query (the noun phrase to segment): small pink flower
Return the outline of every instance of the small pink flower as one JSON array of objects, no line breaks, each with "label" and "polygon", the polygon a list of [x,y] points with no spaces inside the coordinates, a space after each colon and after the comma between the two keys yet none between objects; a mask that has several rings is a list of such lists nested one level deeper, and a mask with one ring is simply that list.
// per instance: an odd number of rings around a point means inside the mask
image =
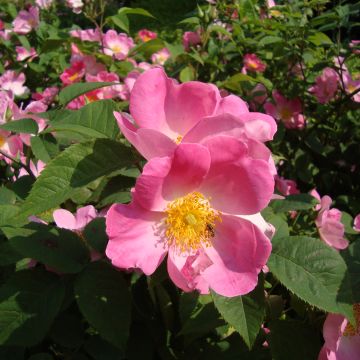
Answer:
[{"label": "small pink flower", "polygon": [[246,74],[247,71],[258,72],[264,72],[266,68],[266,64],[265,64],[258,58],[256,54],[245,54],[243,58],[244,66],[242,72]]},{"label": "small pink flower", "polygon": [[157,52],[153,54],[152,53],[151,60],[153,64],[161,65],[164,65],[166,61],[170,58],[171,55],[168,49],[167,48],[163,48]]},{"label": "small pink flower", "polygon": [[36,0],[35,2],[38,7],[39,5],[39,8],[44,9],[49,9],[51,6],[53,2],[53,0]]},{"label": "small pink flower", "polygon": [[360,232],[360,214],[358,214],[354,219],[354,224],[353,229],[356,231]]},{"label": "small pink flower", "polygon": [[138,37],[144,42],[150,41],[150,40],[158,38],[157,37],[157,33],[151,31],[146,29],[143,29],[138,32]]},{"label": "small pink flower", "polygon": [[108,30],[103,38],[104,48],[104,52],[106,55],[113,56],[118,60],[122,60],[126,58],[130,50],[130,49],[134,47],[134,43],[132,38],[123,33],[118,34],[115,30]]},{"label": "small pink flower", "polygon": [[84,30],[71,30],[70,33],[71,36],[74,37],[81,39],[83,41],[100,42],[101,40],[101,35],[99,30],[97,29],[88,29]]},{"label": "small pink flower", "polygon": [[295,194],[299,194],[300,192],[295,181],[286,179],[280,176],[276,176],[275,178],[276,182],[276,187],[279,192],[283,195],[286,196]]},{"label": "small pink flower", "polygon": [[276,131],[276,124],[273,118],[262,113],[250,112],[245,102],[233,94],[222,98],[219,91],[214,85],[194,81],[178,84],[172,79],[168,78],[162,68],[153,68],[140,75],[133,86],[130,97],[130,110],[131,116],[126,114],[114,113],[121,131],[130,143],[148,160],[154,157],[170,156],[179,142],[199,143],[217,135],[227,135],[249,140],[251,152],[257,150],[257,156],[271,160],[270,152],[263,143],[272,139]]},{"label": "small pink flower", "polygon": [[331,204],[333,199],[326,195],[320,199],[320,196],[315,189],[309,193],[321,202],[315,208],[315,210],[319,211],[318,215],[315,221],[315,223],[318,229],[320,237],[326,244],[336,249],[341,250],[347,248],[349,244],[347,240],[344,238],[345,228],[341,221],[341,211],[335,208],[330,209]]},{"label": "small pink flower", "polygon": [[83,9],[84,4],[82,0],[66,0],[66,5],[70,8],[71,8],[74,13],[76,14],[80,14],[82,11],[82,7]]},{"label": "small pink flower", "polygon": [[76,62],[75,62],[60,75],[60,79],[61,79],[64,85],[74,84],[72,83],[78,82],[84,77],[85,73],[85,66],[84,62],[80,61]]},{"label": "small pink flower", "polygon": [[186,51],[189,51],[191,47],[192,47],[201,43],[201,38],[198,32],[194,32],[188,31],[183,34],[182,41],[184,47]]},{"label": "small pink flower", "polygon": [[167,268],[172,281],[179,287],[185,291],[197,290],[201,293],[208,293],[210,288],[221,295],[231,297],[245,294],[253,290],[257,283],[257,276],[267,261],[271,251],[271,242],[264,232],[273,231],[259,213],[269,202],[273,192],[274,181],[267,162],[252,157],[246,144],[230,136],[220,136],[209,139],[204,145],[184,143],[179,145],[171,157],[154,158],[145,165],[142,175],[138,178],[133,193],[133,201],[130,205],[115,204],[111,207],[107,215],[106,225],[109,242],[106,249],[106,254],[111,260],[113,265],[122,269],[140,269],[147,275],[152,274],[168,253]]},{"label": "small pink flower", "polygon": [[[30,161],[29,165],[30,169],[36,178],[37,177],[38,177],[46,166],[47,165],[40,160],[38,160],[36,164],[32,161]],[[17,177],[20,177],[28,175],[28,172],[22,167],[19,172],[19,176]],[[26,157],[22,157],[21,159],[22,163],[26,163]]]},{"label": "small pink flower", "polygon": [[98,216],[96,209],[91,205],[89,205],[78,209],[74,216],[70,211],[63,209],[58,209],[53,212],[53,217],[55,222],[58,227],[76,231],[82,231],[86,225]]},{"label": "small pink flower", "polygon": [[325,342],[318,357],[318,360],[352,360],[359,359],[360,349],[360,304],[355,304],[353,307],[354,314],[356,321],[356,326],[352,326],[344,316],[337,314],[328,314],[323,326],[323,335]]},{"label": "small pink flower", "polygon": [[275,105],[269,102],[267,102],[264,106],[266,113],[274,117],[279,120],[282,120],[285,126],[290,129],[302,129],[305,125],[305,121],[303,115],[301,114],[302,106],[299,98],[288,99],[281,95],[276,89],[272,94],[275,101]]},{"label": "small pink flower", "polygon": [[10,70],[6,70],[0,77],[0,85],[3,90],[12,91],[10,92],[16,96],[21,96],[29,92],[29,90],[26,86],[22,86],[26,81],[24,73],[22,73],[16,74],[15,71]]},{"label": "small pink flower", "polygon": [[[6,153],[14,157],[17,157],[23,150],[23,144],[19,135],[11,135],[11,132],[3,130],[0,129],[0,149]],[[6,159],[0,152],[0,159],[4,159],[8,161],[7,157]]]},{"label": "small pink flower", "polygon": [[35,57],[37,56],[36,50],[34,48],[30,48],[30,50],[27,50],[25,47],[17,46],[15,48],[17,55],[16,59],[18,60],[16,61],[22,61],[27,59],[30,58],[29,61],[30,61]]},{"label": "small pink flower", "polygon": [[[120,85],[115,85],[102,88],[95,90],[98,99],[108,99],[118,97],[123,90],[123,85],[118,84]],[[119,77],[117,74],[105,71],[100,71],[96,76],[88,74],[86,76],[86,81],[91,82],[112,82],[119,83]]]},{"label": "small pink flower", "polygon": [[[343,79],[345,87],[346,92],[349,94],[350,94],[359,89],[360,89],[360,80],[355,80],[351,77],[350,73],[346,72],[347,73],[343,74]],[[360,92],[359,90],[352,98],[352,100],[356,102],[360,102]]]},{"label": "small pink flower", "polygon": [[337,91],[339,78],[337,72],[333,69],[328,67],[323,70],[321,75],[316,78],[316,84],[309,88],[309,91],[313,93],[316,97],[319,102],[320,103],[324,104],[328,102],[333,99]]},{"label": "small pink flower", "polygon": [[72,53],[70,61],[71,65],[73,65],[79,62],[83,63],[85,67],[85,72],[92,75],[96,75],[100,72],[102,71],[106,71],[106,69],[105,65],[96,61],[96,58],[90,55],[84,55],[77,46],[73,42],[71,45],[71,51]]},{"label": "small pink flower", "polygon": [[7,41],[11,39],[11,32],[13,32],[9,29],[3,29],[5,30],[0,30],[0,39],[4,39],[2,40]]},{"label": "small pink flower", "polygon": [[32,94],[32,98],[35,100],[43,102],[45,105],[49,105],[53,102],[56,95],[58,94],[59,90],[57,87],[48,87],[41,93],[36,93]]},{"label": "small pink flower", "polygon": [[34,6],[31,6],[28,11],[24,10],[21,10],[13,22],[13,31],[18,34],[27,34],[38,27],[39,25],[39,8]]},{"label": "small pink flower", "polygon": [[[89,223],[94,219],[102,215],[103,214],[98,214],[96,209],[91,205],[90,205],[77,209],[75,215],[69,211],[64,209],[58,209],[53,212],[53,217],[55,222],[58,227],[70,230],[81,234],[85,227]],[[91,261],[96,261],[104,257],[100,253],[92,249],[90,254],[91,258]]]}]

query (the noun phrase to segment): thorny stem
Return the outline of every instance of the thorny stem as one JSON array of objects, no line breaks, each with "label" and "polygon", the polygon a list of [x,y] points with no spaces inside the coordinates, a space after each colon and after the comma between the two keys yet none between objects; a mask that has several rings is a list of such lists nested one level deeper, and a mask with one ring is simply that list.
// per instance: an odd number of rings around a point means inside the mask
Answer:
[{"label": "thorny stem", "polygon": [[28,173],[29,175],[35,179],[36,179],[36,177],[28,165],[24,164],[20,161],[19,161],[13,157],[1,150],[0,149],[0,154],[1,154],[12,161],[13,162],[24,168]]}]

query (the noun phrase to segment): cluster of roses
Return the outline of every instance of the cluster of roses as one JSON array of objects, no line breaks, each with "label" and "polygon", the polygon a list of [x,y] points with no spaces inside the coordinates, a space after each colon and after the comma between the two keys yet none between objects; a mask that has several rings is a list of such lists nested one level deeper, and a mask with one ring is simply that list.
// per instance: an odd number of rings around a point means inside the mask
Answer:
[{"label": "cluster of roses", "polygon": [[219,90],[213,85],[194,81],[181,84],[167,77],[162,69],[156,67],[140,75],[133,88],[130,98],[130,114],[115,113],[121,132],[148,162],[140,175],[132,192],[131,204],[113,204],[107,214],[106,225],[109,241],[106,251],[114,266],[123,269],[140,269],[147,275],[152,274],[167,255],[167,266],[170,278],[179,287],[185,291],[197,290],[201,293],[209,293],[209,288],[222,295],[230,297],[248,293],[256,286],[259,273],[267,261],[271,251],[272,226],[264,221],[260,213],[268,204],[273,195],[275,167],[269,149],[263,144],[272,139],[276,131],[276,122],[271,116],[249,111],[245,102],[233,95],[221,97]]}]

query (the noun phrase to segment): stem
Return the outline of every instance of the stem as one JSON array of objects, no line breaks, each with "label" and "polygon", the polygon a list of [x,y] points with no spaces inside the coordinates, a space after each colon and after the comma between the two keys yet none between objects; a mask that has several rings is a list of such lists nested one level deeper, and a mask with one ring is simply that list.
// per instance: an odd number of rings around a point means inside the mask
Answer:
[{"label": "stem", "polygon": [[33,179],[36,179],[36,177],[30,168],[30,167],[25,164],[24,164],[8,154],[4,152],[0,149],[0,154],[1,154],[12,161],[13,162],[24,168]]}]

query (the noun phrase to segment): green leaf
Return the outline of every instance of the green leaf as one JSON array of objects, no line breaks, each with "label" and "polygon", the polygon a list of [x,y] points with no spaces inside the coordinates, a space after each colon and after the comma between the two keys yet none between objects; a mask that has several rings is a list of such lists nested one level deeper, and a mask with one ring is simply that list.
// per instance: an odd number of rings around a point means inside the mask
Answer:
[{"label": "green leaf", "polygon": [[118,10],[118,14],[121,15],[128,15],[130,14],[135,15],[139,15],[153,18],[154,20],[155,18],[151,13],[144,9],[140,8],[135,8],[123,7]]},{"label": "green leaf", "polygon": [[284,285],[297,296],[312,305],[329,312],[343,314],[349,319],[353,320],[352,306],[351,307],[352,300],[349,296],[349,286],[347,278],[346,280],[347,268],[345,262],[337,251],[331,248],[318,239],[307,237],[295,236],[280,238],[272,238],[273,249],[268,264],[270,270],[279,280]]},{"label": "green leaf", "polygon": [[313,208],[318,202],[314,197],[308,194],[296,194],[287,196],[284,200],[273,200],[270,204],[275,213],[285,212],[295,210],[308,210]]},{"label": "green leaf", "polygon": [[66,312],[60,314],[55,320],[51,329],[49,335],[54,342],[68,348],[76,348],[82,345],[85,335],[84,323],[81,316],[77,314],[76,315]]},{"label": "green leaf", "polygon": [[37,345],[45,336],[60,308],[64,297],[64,287],[60,279],[56,275],[37,269],[16,272],[0,289],[0,344],[8,345],[29,346]]},{"label": "green leaf", "polygon": [[289,230],[287,222],[279,215],[273,215],[266,219],[266,220],[275,227],[276,231],[275,232],[274,237],[279,238],[285,237],[289,236]]},{"label": "green leaf", "polygon": [[65,117],[51,122],[50,126],[45,132],[62,131],[72,131],[86,136],[92,138],[108,138],[115,139],[119,134],[119,129],[113,113],[117,108],[115,103],[111,100],[102,100],[87,104],[80,109],[71,113]]},{"label": "green leaf", "polygon": [[192,334],[196,334],[200,335],[205,334],[219,326],[224,325],[223,321],[220,317],[218,312],[216,310],[213,303],[209,303],[196,309],[187,320],[183,325],[182,330],[181,328],[180,334],[185,335]]},{"label": "green leaf", "polygon": [[273,359],[280,360],[317,360],[321,345],[320,338],[314,328],[299,321],[289,320],[275,320],[270,322],[269,326],[270,330],[269,337],[270,348],[272,353]]},{"label": "green leaf", "polygon": [[37,134],[38,130],[38,126],[35,120],[34,120],[30,118],[24,118],[26,119],[21,119],[8,122],[4,124],[0,125],[0,129],[1,129],[18,133],[20,133]]},{"label": "green leaf", "polygon": [[127,33],[131,32],[130,31],[129,26],[129,20],[127,16],[125,15],[115,15],[110,17],[111,20],[114,24]]},{"label": "green leaf", "polygon": [[76,273],[81,271],[90,260],[89,251],[81,238],[75,233],[71,231],[50,226],[38,223],[31,223],[22,228],[8,227],[3,227],[2,230],[9,239],[9,241],[14,250],[26,257],[34,259],[62,273]]},{"label": "green leaf", "polygon": [[349,234],[355,235],[359,233],[353,229],[353,219],[351,215],[346,212],[342,211],[341,214],[341,221],[344,225],[345,227],[345,231],[348,235]]},{"label": "green leaf", "polygon": [[13,205],[16,201],[16,194],[11,190],[4,186],[0,187],[0,205]]},{"label": "green leaf", "polygon": [[59,147],[53,135],[49,134],[43,134],[31,137],[31,148],[36,158],[46,163],[47,163],[59,153]]},{"label": "green leaf", "polygon": [[130,54],[128,55],[133,55],[139,53],[143,54],[145,57],[149,58],[151,55],[165,47],[165,43],[160,39],[156,38],[158,39],[153,39],[146,42],[142,43],[135,47],[131,49]]},{"label": "green leaf", "polygon": [[65,106],[70,102],[78,97],[91,91],[94,90],[104,87],[109,86],[116,85],[116,83],[110,82],[89,82],[85,83],[77,83],[67,86],[62,90],[60,91],[59,96],[59,103],[64,106]]},{"label": "green leaf", "polygon": [[109,175],[113,172],[129,167],[133,161],[131,149],[120,143],[109,139],[97,139],[90,141],[70,146],[47,165],[34,184],[29,195],[20,209],[20,215],[26,217],[33,215],[37,215],[47,210],[58,207],[61,203],[70,198],[81,188],[104,175]]},{"label": "green leaf", "polygon": [[345,260],[348,267],[350,283],[351,285],[351,290],[354,303],[360,303],[360,241],[357,240],[350,244],[348,248],[341,252],[341,254]]},{"label": "green leaf", "polygon": [[8,241],[0,241],[0,266],[5,266],[13,264],[23,259],[23,256],[14,250],[12,246],[10,245]]},{"label": "green leaf", "polygon": [[272,45],[276,43],[283,42],[283,39],[281,37],[275,36],[265,36],[259,41],[258,45],[262,47],[268,45]]},{"label": "green leaf", "polygon": [[19,211],[19,207],[14,205],[0,205],[0,226],[8,225],[12,220],[18,213]]},{"label": "green leaf", "polygon": [[236,329],[244,340],[249,349],[253,346],[261,327],[265,314],[265,303],[263,281],[259,281],[258,286],[250,293],[246,295],[234,297],[224,297],[212,292],[212,296],[216,307],[225,320]]},{"label": "green leaf", "polygon": [[183,68],[180,73],[179,78],[182,83],[193,80],[195,79],[195,75],[194,70],[191,66],[186,66],[188,67]]},{"label": "green leaf", "polygon": [[308,39],[310,42],[317,46],[326,45],[332,45],[333,43],[329,37],[324,33],[320,32],[318,32],[314,34],[309,36]]},{"label": "green leaf", "polygon": [[104,262],[95,262],[88,265],[83,272],[78,275],[74,286],[75,296],[80,309],[85,318],[99,333],[102,337],[120,349],[124,349],[128,338],[130,323],[131,308],[130,293],[124,280],[121,273],[113,268],[108,264]]},{"label": "green leaf", "polygon": [[108,237],[106,233],[105,218],[100,217],[93,220],[87,224],[83,231],[83,235],[88,244],[95,250],[101,253],[104,253],[106,246],[108,242]]}]

